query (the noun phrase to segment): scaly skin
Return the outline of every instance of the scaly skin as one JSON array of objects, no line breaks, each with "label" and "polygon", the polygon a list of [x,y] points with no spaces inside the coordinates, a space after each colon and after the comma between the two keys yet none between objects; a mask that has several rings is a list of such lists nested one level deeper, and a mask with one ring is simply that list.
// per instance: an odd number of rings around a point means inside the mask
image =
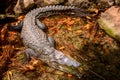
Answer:
[{"label": "scaly skin", "polygon": [[58,69],[68,73],[74,74],[78,76],[80,79],[81,75],[77,69],[80,65],[80,63],[68,57],[60,51],[56,50],[53,46],[52,47],[48,39],[48,37],[44,31],[37,26],[36,22],[36,18],[38,17],[42,17],[42,14],[46,14],[48,12],[53,12],[51,11],[55,12],[71,10],[71,11],[76,8],[75,7],[67,6],[46,6],[48,7],[38,8],[33,10],[27,14],[25,18],[23,23],[23,27],[21,33],[21,37],[25,46],[30,49],[33,50],[34,53],[31,52],[32,54],[37,56],[37,58],[48,64],[50,66],[56,69]]}]

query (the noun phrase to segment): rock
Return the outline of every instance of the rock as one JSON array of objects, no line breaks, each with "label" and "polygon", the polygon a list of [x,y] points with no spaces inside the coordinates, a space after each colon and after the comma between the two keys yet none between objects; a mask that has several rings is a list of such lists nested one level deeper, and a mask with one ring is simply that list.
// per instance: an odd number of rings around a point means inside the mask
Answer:
[{"label": "rock", "polygon": [[49,5],[52,4],[59,4],[65,1],[63,0],[44,0],[44,3]]},{"label": "rock", "polygon": [[44,1],[45,0],[34,0],[36,5],[39,7],[44,6],[45,6]]},{"label": "rock", "polygon": [[35,4],[37,4],[39,6],[54,5],[59,4],[63,3],[62,4],[70,5],[74,5],[81,6],[79,5],[83,2],[90,2],[87,0],[35,0]]},{"label": "rock", "polygon": [[115,4],[120,6],[120,0],[115,0]]},{"label": "rock", "polygon": [[53,5],[59,4],[65,2],[65,0],[35,0],[35,4],[38,6],[42,6]]},{"label": "rock", "polygon": [[68,0],[67,4],[70,5],[77,5],[81,6],[78,4],[81,4],[83,2],[90,2],[87,0]]},{"label": "rock", "polygon": [[[114,5],[115,2],[114,2],[114,0],[105,0],[111,6]],[[104,1],[104,0],[103,0]]]},{"label": "rock", "polygon": [[34,4],[34,0],[23,0],[24,6],[24,8],[28,8],[30,6]]},{"label": "rock", "polygon": [[18,0],[17,3],[14,8],[14,12],[17,14],[18,14],[22,13],[22,9],[20,5],[20,0]]},{"label": "rock", "polygon": [[17,3],[14,8],[14,12],[17,14],[23,13],[24,11],[32,7],[33,7],[34,3],[34,0],[18,0]]},{"label": "rock", "polygon": [[115,1],[113,0],[91,0],[91,2],[98,4],[102,6],[107,6],[108,7],[114,5]]},{"label": "rock", "polygon": [[113,6],[107,10],[103,13],[101,15],[100,19],[98,19],[98,22],[100,26],[104,31],[105,29],[106,34],[107,33],[112,37],[116,39],[120,42],[120,8],[118,7]]}]

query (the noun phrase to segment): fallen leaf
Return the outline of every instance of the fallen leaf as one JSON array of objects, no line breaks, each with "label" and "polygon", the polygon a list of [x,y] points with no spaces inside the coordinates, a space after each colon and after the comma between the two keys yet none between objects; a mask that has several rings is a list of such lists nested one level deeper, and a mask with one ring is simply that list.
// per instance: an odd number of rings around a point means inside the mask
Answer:
[{"label": "fallen leaf", "polygon": [[33,63],[33,65],[36,65],[38,62],[38,60],[35,60]]},{"label": "fallen leaf", "polygon": [[91,19],[91,17],[87,16],[86,17],[87,19]]},{"label": "fallen leaf", "polygon": [[23,20],[24,16],[19,16],[18,19],[19,21]]},{"label": "fallen leaf", "polygon": [[62,50],[66,48],[65,47],[63,46],[58,49]]},{"label": "fallen leaf", "polygon": [[87,29],[91,28],[90,27],[90,24],[86,24],[84,27]]},{"label": "fallen leaf", "polygon": [[76,33],[79,34],[83,31],[81,30],[77,30]]},{"label": "fallen leaf", "polygon": [[67,74],[68,78],[72,78],[72,74],[68,74],[68,76]]},{"label": "fallen leaf", "polygon": [[36,67],[29,65],[27,65],[25,66],[31,70],[34,70],[35,68]]},{"label": "fallen leaf", "polygon": [[72,28],[70,27],[66,29],[69,31],[72,31]]}]

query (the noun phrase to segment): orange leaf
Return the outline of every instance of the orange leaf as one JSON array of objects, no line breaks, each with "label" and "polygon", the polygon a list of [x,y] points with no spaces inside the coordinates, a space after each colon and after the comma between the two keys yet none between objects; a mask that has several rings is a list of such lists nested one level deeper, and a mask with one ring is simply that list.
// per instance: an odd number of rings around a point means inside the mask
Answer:
[{"label": "orange leaf", "polygon": [[19,15],[18,20],[22,21],[20,20],[23,20],[24,16],[20,16]]},{"label": "orange leaf", "polygon": [[79,34],[83,31],[81,30],[77,30],[76,33]]},{"label": "orange leaf", "polygon": [[62,50],[66,48],[65,47],[63,46],[58,49]]},{"label": "orange leaf", "polygon": [[66,29],[69,31],[72,31],[72,28],[70,27]]},{"label": "orange leaf", "polygon": [[91,17],[87,16],[86,17],[87,19],[91,19]]},{"label": "orange leaf", "polygon": [[38,64],[38,60],[36,60],[33,62],[33,66],[34,65]]},{"label": "orange leaf", "polygon": [[32,70],[36,69],[34,67],[30,65],[26,65],[27,68],[31,70]]},{"label": "orange leaf", "polygon": [[84,27],[87,29],[91,28],[90,27],[90,24],[86,24]]},{"label": "orange leaf", "polygon": [[70,78],[72,78],[72,74],[70,74],[66,75]]}]

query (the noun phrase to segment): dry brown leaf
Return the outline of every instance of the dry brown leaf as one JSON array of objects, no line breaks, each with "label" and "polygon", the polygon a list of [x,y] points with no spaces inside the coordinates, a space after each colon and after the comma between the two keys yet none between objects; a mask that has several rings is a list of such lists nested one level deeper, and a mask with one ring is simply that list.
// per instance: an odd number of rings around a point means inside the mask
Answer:
[{"label": "dry brown leaf", "polygon": [[81,30],[77,30],[76,33],[79,34],[83,31]]},{"label": "dry brown leaf", "polygon": [[62,50],[66,48],[65,47],[63,46],[58,49]]},{"label": "dry brown leaf", "polygon": [[20,21],[24,19],[24,16],[19,16],[18,19]]},{"label": "dry brown leaf", "polygon": [[72,78],[72,74],[68,74],[68,76],[67,74],[68,78]]},{"label": "dry brown leaf", "polygon": [[35,67],[31,65],[27,65],[25,66],[31,70],[34,70],[35,68]]},{"label": "dry brown leaf", "polygon": [[90,24],[87,24],[83,27],[86,28],[88,30],[90,28]]},{"label": "dry brown leaf", "polygon": [[87,16],[85,17],[88,19],[93,19],[91,17]]},{"label": "dry brown leaf", "polygon": [[66,29],[69,31],[72,31],[72,28],[70,27]]}]

